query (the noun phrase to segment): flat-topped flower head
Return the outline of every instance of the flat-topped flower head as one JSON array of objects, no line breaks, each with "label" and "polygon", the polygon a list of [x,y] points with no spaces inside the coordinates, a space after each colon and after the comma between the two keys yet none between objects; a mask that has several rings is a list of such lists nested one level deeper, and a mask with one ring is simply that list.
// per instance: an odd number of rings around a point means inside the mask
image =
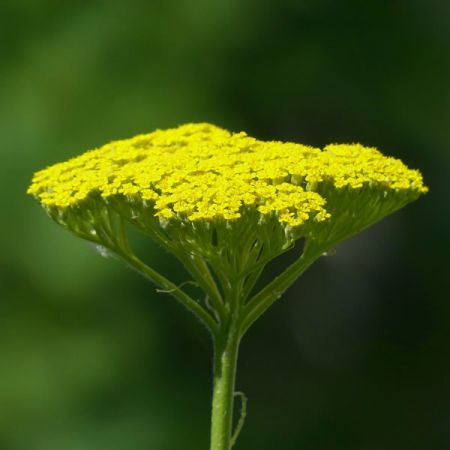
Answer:
[{"label": "flat-topped flower head", "polygon": [[[87,236],[98,235],[98,223],[105,209],[111,210],[144,229],[159,227],[175,240],[182,225],[187,242],[199,244],[199,230],[225,234],[228,241],[230,227],[240,234],[250,220],[251,226],[250,239],[257,239],[263,228],[269,228],[284,237],[275,245],[276,253],[289,246],[293,240],[305,236],[334,242],[361,229],[426,192],[420,173],[405,166],[400,160],[384,156],[378,150],[357,144],[332,144],[322,150],[301,144],[257,140],[243,132],[233,133],[206,123],[184,125],[174,129],[162,130],[110,143],[62,163],[56,164],[35,174],[29,190],[58,222],[79,234],[84,230]],[[211,241],[210,236],[203,236],[203,249],[207,254],[214,250],[205,241]]]},{"label": "flat-topped flower head", "polygon": [[344,188],[359,189],[365,186],[390,191],[407,191],[412,195],[426,192],[420,172],[408,169],[400,160],[383,156],[378,150],[357,144],[330,145],[321,150],[299,144],[260,141],[242,133],[232,133],[209,124],[188,124],[174,129],[162,130],[128,139],[113,142],[65,162],[54,165],[35,174],[28,192],[33,195],[46,207],[66,208],[80,205],[90,196],[98,195],[105,200],[113,196],[129,197],[154,204],[155,216],[167,219],[209,220],[215,218],[234,220],[241,218],[242,207],[253,207],[263,215],[276,213],[280,221],[295,226],[313,218],[321,222],[329,217],[324,207],[326,200],[316,193],[318,183],[328,183],[339,189]]}]

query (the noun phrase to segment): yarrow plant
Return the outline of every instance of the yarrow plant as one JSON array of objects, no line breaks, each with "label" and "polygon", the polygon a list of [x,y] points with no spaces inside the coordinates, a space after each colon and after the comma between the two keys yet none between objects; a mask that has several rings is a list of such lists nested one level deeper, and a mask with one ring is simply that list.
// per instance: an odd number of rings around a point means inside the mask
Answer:
[{"label": "yarrow plant", "polygon": [[[357,144],[331,144],[322,150],[300,144],[258,140],[242,132],[234,134],[207,123],[185,125],[110,143],[65,162],[53,165],[35,174],[28,193],[34,196],[56,222],[79,237],[95,244],[101,250],[116,255],[186,306],[210,331],[214,344],[214,369],[210,450],[230,450],[244,422],[246,400],[243,394],[235,391],[236,366],[240,342],[247,330],[294,282],[313,262],[340,242],[407,204],[427,192],[419,171],[407,168],[400,160],[384,156],[378,150]],[[178,259],[189,272],[195,284],[205,292],[200,301],[138,258],[128,242],[129,225],[137,227]],[[267,264],[301,242],[304,247],[299,258],[259,291],[254,288]],[[233,431],[233,405],[236,395],[242,398],[241,417]]]}]

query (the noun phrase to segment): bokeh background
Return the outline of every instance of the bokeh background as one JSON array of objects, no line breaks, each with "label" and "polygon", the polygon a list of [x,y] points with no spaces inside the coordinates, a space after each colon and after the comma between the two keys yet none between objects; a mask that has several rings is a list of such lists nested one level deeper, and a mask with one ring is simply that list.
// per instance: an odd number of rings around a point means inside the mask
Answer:
[{"label": "bokeh background", "polygon": [[[193,0],[112,1],[3,0],[0,5],[0,196],[0,450],[196,450],[208,448],[211,383],[211,341],[202,326],[168,296],[157,295],[151,285],[117,261],[100,257],[93,249],[56,226],[24,191],[34,171],[111,140],[194,121],[208,121],[236,131],[245,130],[258,138],[292,140],[320,147],[331,142],[360,142],[377,147],[423,171],[431,193],[337,248],[336,254],[319,260],[249,333],[242,344],[237,387],[249,396],[249,416],[236,448],[244,450],[442,450],[450,448],[450,208],[450,2],[442,0]],[[141,248],[154,265],[177,279],[184,277],[174,262],[151,243],[140,239]]]}]

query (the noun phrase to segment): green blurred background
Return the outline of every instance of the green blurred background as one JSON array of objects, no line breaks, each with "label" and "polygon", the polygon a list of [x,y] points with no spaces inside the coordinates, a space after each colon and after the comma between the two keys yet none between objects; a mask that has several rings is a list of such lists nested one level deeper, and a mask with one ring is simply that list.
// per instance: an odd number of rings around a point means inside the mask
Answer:
[{"label": "green blurred background", "polygon": [[[450,308],[449,296],[450,220],[450,2],[443,0],[263,0],[88,1],[3,0],[0,5],[0,124],[1,139],[0,306],[0,450],[199,450],[208,448],[211,383],[211,342],[202,326],[168,296],[157,295],[151,285],[117,261],[103,259],[89,247],[52,223],[25,191],[34,171],[111,140],[193,121],[207,121],[236,131],[245,130],[258,138],[292,140],[318,146],[333,142],[361,142],[403,159],[409,166],[421,168],[431,189],[425,197],[337,248],[336,255],[322,259],[258,322],[242,342],[237,386],[249,396],[249,416],[236,450],[413,450],[450,448]],[[179,281],[184,276],[169,257],[147,241],[139,239],[140,249],[155,265]]]}]

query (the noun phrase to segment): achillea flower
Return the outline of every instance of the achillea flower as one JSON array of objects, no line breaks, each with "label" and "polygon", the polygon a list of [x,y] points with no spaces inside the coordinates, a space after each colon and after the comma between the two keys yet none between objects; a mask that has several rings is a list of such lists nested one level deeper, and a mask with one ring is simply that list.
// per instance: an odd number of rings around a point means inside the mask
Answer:
[{"label": "achillea flower", "polygon": [[[212,333],[216,347],[216,373],[213,405],[212,450],[229,450],[236,356],[240,339],[250,326],[298,277],[317,258],[340,241],[377,221],[427,192],[419,171],[410,169],[399,160],[384,156],[378,150],[357,144],[331,144],[322,150],[300,144],[260,141],[243,133],[231,133],[208,123],[181,126],[110,143],[65,162],[53,165],[35,174],[28,192],[38,200],[54,220],[77,235],[119,256],[181,301],[205,323]],[[183,290],[138,259],[128,245],[126,223],[134,224],[175,255],[187,268],[198,286],[204,290],[207,297],[202,303],[192,299]],[[261,291],[251,297],[254,286],[266,264],[293,246],[300,237],[306,240],[301,257]]]},{"label": "achillea flower", "polygon": [[242,132],[234,134],[209,124],[189,124],[178,128],[155,132],[111,143],[63,163],[57,164],[35,174],[29,193],[34,195],[46,207],[63,209],[83,206],[87,199],[98,197],[106,202],[112,197],[152,204],[156,216],[167,220],[190,221],[208,221],[216,219],[235,221],[242,217],[244,207],[255,209],[265,216],[274,214],[281,223],[295,227],[312,220],[320,222],[330,217],[324,206],[326,201],[322,187],[326,185],[337,190],[345,188],[356,191],[364,187],[388,193],[400,193],[410,198],[426,191],[419,172],[408,168],[399,160],[385,157],[375,149],[356,144],[346,145],[329,145],[323,151],[300,144],[258,141]]},{"label": "achillea flower", "polygon": [[[223,223],[237,227],[250,216],[259,227],[276,220],[287,236],[287,247],[295,239],[314,230],[314,225],[329,223],[332,229],[339,223],[350,234],[411,201],[427,190],[418,171],[409,169],[399,160],[383,156],[378,150],[357,144],[330,145],[321,150],[300,144],[260,141],[242,133],[232,133],[209,124],[188,124],[175,129],[163,130],[125,140],[115,141],[65,162],[54,165],[35,174],[29,190],[58,222],[75,231],[80,227],[95,236],[96,210],[113,206],[129,220],[137,222],[142,228],[153,226],[182,226],[195,230],[209,224],[217,225]],[[140,220],[140,209],[146,209],[145,221]]]}]

